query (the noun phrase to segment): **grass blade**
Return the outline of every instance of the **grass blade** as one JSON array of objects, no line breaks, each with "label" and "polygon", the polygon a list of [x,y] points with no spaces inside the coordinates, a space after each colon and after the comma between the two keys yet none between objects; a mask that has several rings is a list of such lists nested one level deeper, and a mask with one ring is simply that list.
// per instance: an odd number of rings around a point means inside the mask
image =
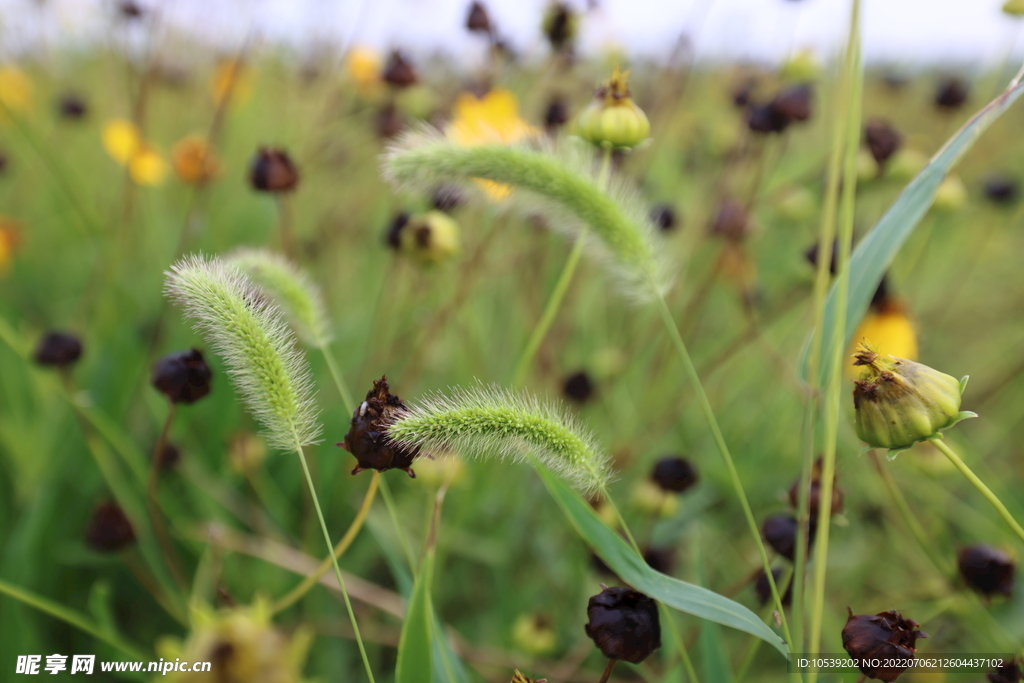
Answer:
[{"label": "grass blade", "polygon": [[[1024,84],[1020,81],[1024,74],[1022,69],[1003,93],[975,114],[939,151],[924,170],[914,178],[866,237],[860,241],[851,258],[848,306],[845,318],[844,349],[864,314],[879,282],[900,249],[913,232],[930,207],[940,184],[951,169],[972,146],[982,133],[1024,93]],[[838,303],[837,284],[833,283],[829,293],[821,335],[822,358],[826,356],[834,341]],[[825,387],[830,379],[830,372],[820,372],[819,387]],[[802,366],[806,378],[808,353],[805,349]]]},{"label": "grass blade", "polygon": [[707,589],[662,574],[649,567],[643,559],[632,550],[628,544],[603,522],[586,502],[564,482],[546,469],[538,467],[538,472],[548,490],[579,534],[623,581],[668,606],[686,613],[751,634],[766,641],[785,656],[790,652],[785,642],[753,612],[736,602]]},{"label": "grass blade", "polygon": [[398,651],[396,678],[396,683],[430,683],[434,680],[433,665],[432,612],[430,598],[430,588],[434,558],[433,553],[427,553],[416,578],[402,628]]}]

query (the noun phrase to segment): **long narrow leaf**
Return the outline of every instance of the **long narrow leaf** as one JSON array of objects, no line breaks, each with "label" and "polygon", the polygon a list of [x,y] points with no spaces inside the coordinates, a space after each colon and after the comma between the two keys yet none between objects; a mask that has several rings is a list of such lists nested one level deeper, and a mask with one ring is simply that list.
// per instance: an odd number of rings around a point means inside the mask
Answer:
[{"label": "long narrow leaf", "polygon": [[[950,170],[973,145],[980,136],[1024,91],[1024,83],[1020,83],[1022,72],[1011,83],[1007,90],[972,117],[943,147],[932,159],[928,166],[912,180],[867,236],[858,245],[851,258],[849,294],[843,342],[847,345],[865,311],[876,288],[902,246],[913,232],[932,204],[939,186]],[[829,293],[821,335],[822,358],[826,358],[833,342],[836,326],[834,322],[837,315],[837,288],[834,282]],[[829,373],[821,372],[819,387],[825,387],[830,380]],[[806,376],[808,355],[805,351],[802,365]]]},{"label": "long narrow leaf", "polygon": [[427,553],[415,581],[403,624],[397,657],[396,683],[432,683],[434,679],[433,672],[432,612],[430,597],[430,588],[434,557],[433,553]]},{"label": "long narrow leaf", "polygon": [[610,528],[605,524],[582,498],[564,482],[542,467],[537,469],[548,490],[581,536],[616,574],[633,587],[668,606],[686,613],[751,634],[768,642],[785,657],[789,651],[786,643],[752,611],[738,603],[707,589],[661,574],[650,567]]}]

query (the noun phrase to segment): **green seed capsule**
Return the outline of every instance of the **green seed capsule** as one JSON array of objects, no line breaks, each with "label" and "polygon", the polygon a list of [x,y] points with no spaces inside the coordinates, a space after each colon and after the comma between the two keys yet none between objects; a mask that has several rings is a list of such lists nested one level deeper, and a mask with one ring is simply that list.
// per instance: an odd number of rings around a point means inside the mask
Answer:
[{"label": "green seed capsule", "polygon": [[581,113],[576,122],[575,129],[576,134],[595,145],[626,149],[635,147],[645,140],[650,132],[650,124],[644,112],[631,99],[628,84],[628,72],[622,74],[617,67],[612,76],[605,85],[598,89],[593,100]]},{"label": "green seed capsule", "polygon": [[855,364],[864,367],[859,380],[855,380],[854,399],[857,436],[873,448],[885,448],[895,452],[907,449],[917,442],[926,440],[961,420],[976,415],[968,412],[960,412],[961,396],[965,382],[916,362],[883,355],[866,343],[858,345]]},{"label": "green seed capsule", "polygon": [[412,216],[401,230],[399,237],[400,250],[413,256],[424,264],[440,264],[459,252],[458,226],[454,220],[440,211],[431,211],[421,214]]}]

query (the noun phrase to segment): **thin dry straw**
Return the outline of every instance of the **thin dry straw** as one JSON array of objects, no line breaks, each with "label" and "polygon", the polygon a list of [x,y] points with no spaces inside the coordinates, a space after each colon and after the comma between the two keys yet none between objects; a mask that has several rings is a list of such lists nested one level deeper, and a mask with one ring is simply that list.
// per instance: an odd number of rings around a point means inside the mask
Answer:
[{"label": "thin dry straw", "polygon": [[297,442],[303,446],[315,443],[320,432],[312,396],[312,379],[307,361],[296,345],[294,336],[280,312],[240,270],[216,257],[193,255],[177,261],[167,273],[165,292],[180,305],[213,347],[225,360],[227,370],[244,402],[264,428],[272,445],[287,451],[294,448]]},{"label": "thin dry straw", "polygon": [[591,148],[568,139],[532,147],[493,145],[462,147],[443,137],[435,130],[409,133],[388,150],[383,160],[383,173],[393,184],[419,190],[429,189],[441,183],[460,182],[471,188],[477,178],[513,186],[512,202],[523,214],[542,215],[551,227],[577,238],[583,227],[588,227],[587,249],[603,260],[629,295],[648,301],[666,290],[669,283],[668,268],[647,211],[637,192],[622,178],[617,179],[605,190],[594,175],[599,161]]},{"label": "thin dry straw", "polygon": [[533,464],[536,459],[577,487],[588,492],[606,489],[611,473],[607,457],[596,445],[592,436],[579,425],[578,421],[553,404],[523,393],[510,391],[494,386],[479,386],[470,388],[457,388],[449,395],[431,395],[417,403],[405,414],[395,419],[387,430],[391,439],[406,446],[419,447],[427,452],[454,452],[466,457],[506,459]]}]

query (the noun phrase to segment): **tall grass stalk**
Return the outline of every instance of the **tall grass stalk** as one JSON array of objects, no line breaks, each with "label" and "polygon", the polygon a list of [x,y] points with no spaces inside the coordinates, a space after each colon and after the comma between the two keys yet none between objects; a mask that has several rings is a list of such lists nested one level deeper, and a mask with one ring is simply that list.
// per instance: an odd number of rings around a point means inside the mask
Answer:
[{"label": "tall grass stalk", "polygon": [[712,407],[681,335],[664,298],[660,296],[655,300],[666,331],[683,365],[687,378],[692,385],[698,400],[698,404],[711,432],[717,449],[726,465],[734,491],[741,504],[748,527],[757,547],[764,568],[785,640],[788,644],[793,642],[778,588],[771,570],[771,564],[758,527],[734,462],[719,426]]},{"label": "tall grass stalk", "polygon": [[842,164],[843,159],[845,120],[848,110],[848,70],[843,66],[839,81],[839,89],[832,112],[833,118],[832,143],[828,163],[827,183],[816,255],[816,271],[813,294],[813,327],[808,364],[808,384],[810,391],[805,402],[802,426],[803,438],[803,450],[798,497],[798,529],[794,565],[793,590],[793,611],[795,646],[802,648],[805,641],[805,587],[810,516],[809,511],[809,498],[815,447],[815,437],[820,396],[818,390],[821,367],[821,340],[830,278]]},{"label": "tall grass stalk", "polygon": [[[541,317],[535,327],[516,365],[512,381],[513,386],[521,385],[535,356],[548,332],[561,305],[583,253],[589,229],[585,226],[579,234],[565,263],[554,288],[550,294]],[[599,188],[606,189],[609,175],[612,149],[608,147],[603,150],[597,183]]]},{"label": "tall grass stalk", "polygon": [[374,683],[374,677],[319,501],[303,447],[316,442],[321,427],[316,423],[312,395],[312,381],[306,359],[295,346],[295,339],[278,308],[265,299],[256,285],[244,275],[240,269],[219,259],[194,256],[185,258],[173,265],[167,276],[166,293],[181,305],[224,358],[230,375],[248,408],[263,425],[270,443],[283,450],[292,450],[297,454],[344,601],[368,679]]},{"label": "tall grass stalk", "polygon": [[[837,312],[831,348],[827,349],[828,384],[825,405],[822,464],[818,516],[821,521],[817,534],[814,567],[814,597],[811,615],[809,653],[818,653],[820,648],[830,532],[831,506],[835,472],[835,459],[838,440],[838,429],[845,348],[845,326],[850,280],[849,266],[853,233],[857,156],[861,133],[861,113],[863,89],[863,77],[860,48],[860,0],[852,0],[848,44],[845,62],[845,86],[849,92],[846,115],[844,162],[842,196],[839,211],[838,244],[836,259],[837,283]],[[808,683],[814,683],[817,678],[817,668],[808,672]]]}]

